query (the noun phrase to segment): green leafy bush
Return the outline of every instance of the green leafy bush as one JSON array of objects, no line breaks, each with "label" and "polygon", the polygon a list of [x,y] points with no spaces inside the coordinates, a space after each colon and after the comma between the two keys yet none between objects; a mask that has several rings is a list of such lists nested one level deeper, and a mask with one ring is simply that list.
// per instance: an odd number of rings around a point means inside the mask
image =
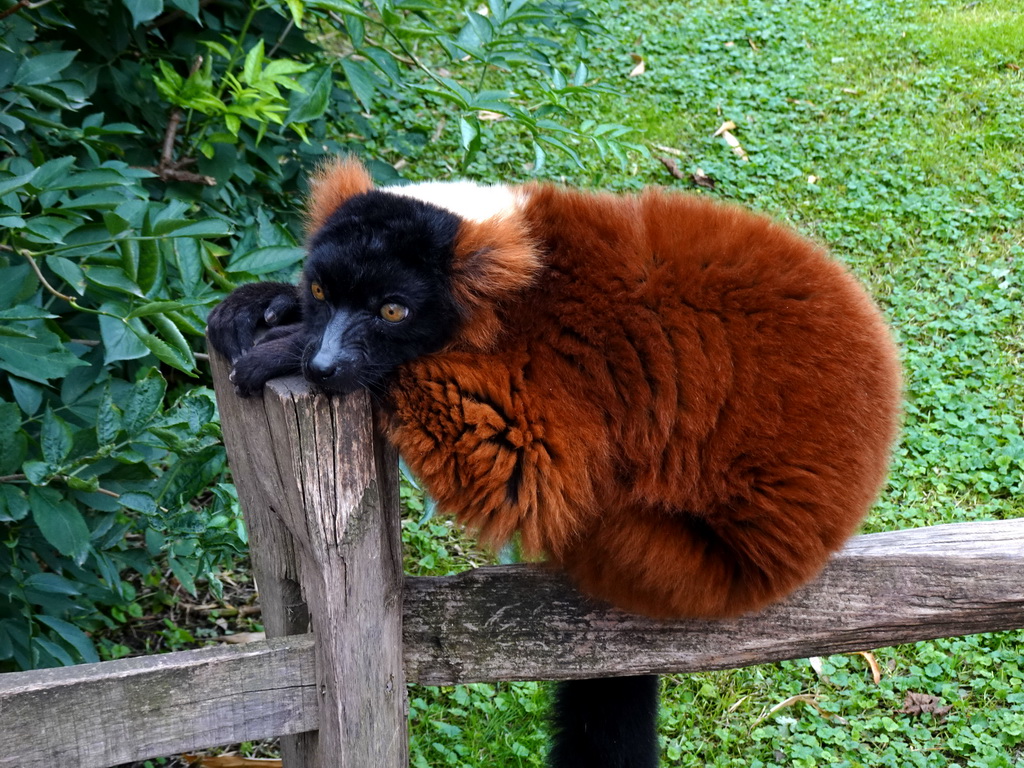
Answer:
[{"label": "green leafy bush", "polygon": [[[518,134],[528,160],[540,167],[551,148],[575,157],[579,141],[622,157],[624,127],[589,123],[573,126],[571,102],[599,90],[583,61],[588,37],[599,30],[593,16],[573,0],[496,0],[470,11],[425,0],[376,0],[372,5],[340,0],[227,0],[201,7],[197,0],[96,0],[84,3],[13,5],[0,14],[0,538],[0,671],[96,660],[104,633],[141,611],[129,569],[145,575],[163,563],[190,592],[201,578],[218,594],[217,568],[245,548],[233,487],[227,482],[214,400],[196,366],[208,309],[236,284],[268,276],[292,279],[301,259],[300,178],[323,155],[352,152],[401,160],[432,144],[468,162],[488,134]],[[511,66],[529,68],[522,92],[502,87]],[[395,180],[395,168],[379,160],[370,166],[381,180]]]}]

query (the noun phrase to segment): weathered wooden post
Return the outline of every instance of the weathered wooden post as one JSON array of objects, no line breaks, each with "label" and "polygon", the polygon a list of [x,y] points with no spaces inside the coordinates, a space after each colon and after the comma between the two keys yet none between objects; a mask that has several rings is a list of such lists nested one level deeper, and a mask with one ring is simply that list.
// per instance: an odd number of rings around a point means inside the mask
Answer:
[{"label": "weathered wooden post", "polygon": [[287,768],[403,768],[408,762],[406,690],[402,654],[402,565],[396,455],[373,431],[370,398],[362,391],[341,399],[311,394],[300,379],[284,379],[271,382],[265,395],[243,400],[234,395],[225,361],[214,355],[212,361],[225,442],[249,531],[253,561],[268,636],[302,634],[311,626],[316,639],[316,669],[320,730],[285,738],[282,751]]}]

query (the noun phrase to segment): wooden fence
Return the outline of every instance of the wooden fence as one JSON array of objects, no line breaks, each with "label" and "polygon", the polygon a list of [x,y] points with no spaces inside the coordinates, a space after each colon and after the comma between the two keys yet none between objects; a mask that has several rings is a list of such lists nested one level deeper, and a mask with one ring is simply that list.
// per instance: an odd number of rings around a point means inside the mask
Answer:
[{"label": "wooden fence", "polygon": [[213,361],[226,444],[246,516],[268,641],[0,676],[0,766],[8,768],[104,768],[129,761],[279,735],[288,768],[398,768],[407,764],[406,682],[440,685],[479,681],[574,678],[605,675],[710,670],[1024,626],[1024,521],[969,523],[859,536],[838,554],[816,582],[761,614],[728,621],[651,622],[585,600],[551,570],[526,565],[483,568],[448,578],[403,577],[395,455],[372,430],[371,404],[363,393],[336,400],[310,394],[299,380],[273,381],[261,399],[241,400],[232,395],[222,361]]}]

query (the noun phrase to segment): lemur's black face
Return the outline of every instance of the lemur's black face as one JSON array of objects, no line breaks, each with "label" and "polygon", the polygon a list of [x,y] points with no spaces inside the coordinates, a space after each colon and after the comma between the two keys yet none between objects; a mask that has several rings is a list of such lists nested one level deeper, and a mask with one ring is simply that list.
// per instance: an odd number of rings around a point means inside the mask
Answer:
[{"label": "lemur's black face", "polygon": [[380,191],[372,191],[346,201],[313,237],[301,285],[304,322],[310,341],[302,357],[304,377],[328,391],[345,394],[364,387],[377,392],[399,365],[442,348],[454,335],[459,317],[450,286],[453,248],[460,222],[457,216],[432,205]]}]

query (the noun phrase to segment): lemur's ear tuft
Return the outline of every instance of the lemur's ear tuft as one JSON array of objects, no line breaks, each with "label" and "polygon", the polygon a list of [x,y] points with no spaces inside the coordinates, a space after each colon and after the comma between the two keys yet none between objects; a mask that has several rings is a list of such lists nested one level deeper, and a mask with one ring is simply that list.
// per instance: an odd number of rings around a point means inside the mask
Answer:
[{"label": "lemur's ear tuft", "polygon": [[496,309],[499,302],[510,297],[530,285],[541,268],[540,258],[533,238],[521,214],[517,210],[480,222],[464,221],[456,239],[452,275],[453,293],[464,314],[464,326],[460,335],[461,342],[471,349],[488,350],[496,341],[500,328]]},{"label": "lemur's ear tuft", "polygon": [[330,216],[348,199],[371,190],[374,186],[371,176],[362,163],[355,157],[349,156],[324,163],[311,178],[306,215],[306,229],[308,234],[312,234],[322,227]]}]

